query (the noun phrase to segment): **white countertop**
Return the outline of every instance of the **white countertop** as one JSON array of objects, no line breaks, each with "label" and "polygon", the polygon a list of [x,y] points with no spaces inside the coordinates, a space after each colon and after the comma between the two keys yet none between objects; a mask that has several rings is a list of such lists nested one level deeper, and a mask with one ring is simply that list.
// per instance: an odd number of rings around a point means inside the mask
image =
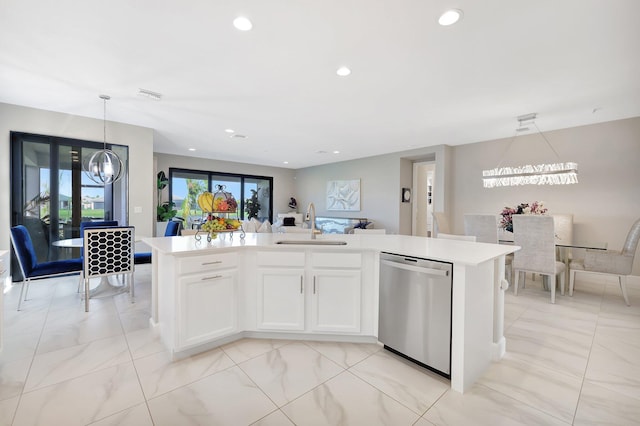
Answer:
[{"label": "white countertop", "polygon": [[521,247],[515,246],[471,242],[465,241],[398,235],[326,234],[317,236],[317,240],[338,240],[347,242],[346,245],[279,245],[274,243],[283,240],[301,240],[310,239],[310,236],[297,234],[261,233],[247,233],[245,238],[241,240],[239,232],[235,232],[232,239],[230,234],[218,234],[218,237],[210,242],[206,241],[206,233],[200,241],[196,241],[194,236],[143,238],[143,241],[158,251],[179,256],[202,252],[215,251],[238,248],[253,248],[285,250],[307,249],[336,251],[345,250],[369,250],[392,253],[444,261],[466,265],[478,265],[491,259],[517,251]]}]

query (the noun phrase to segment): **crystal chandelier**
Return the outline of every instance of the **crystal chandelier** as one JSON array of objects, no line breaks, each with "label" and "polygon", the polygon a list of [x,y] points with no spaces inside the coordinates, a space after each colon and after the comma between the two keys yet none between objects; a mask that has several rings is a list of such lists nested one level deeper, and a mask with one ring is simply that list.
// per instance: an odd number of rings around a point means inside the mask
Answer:
[{"label": "crystal chandelier", "polygon": [[103,185],[112,184],[118,181],[123,175],[123,164],[118,155],[106,147],[106,102],[111,97],[107,95],[98,95],[104,101],[104,117],[103,124],[104,138],[103,149],[96,152],[91,156],[85,159],[83,166],[86,175],[95,183]]},{"label": "crystal chandelier", "polygon": [[[577,163],[571,162],[559,162],[550,164],[528,165],[513,167],[503,167],[499,164],[496,168],[488,170],[483,170],[483,186],[486,188],[491,188],[507,186],[532,185],[548,185],[571,184],[578,183],[577,172],[578,167]],[[518,117],[519,126],[516,132],[529,129],[522,126],[526,123],[532,123],[538,132],[559,160],[559,156],[550,143],[535,123],[536,114],[534,113]],[[508,151],[516,137],[515,134],[506,151]]]}]

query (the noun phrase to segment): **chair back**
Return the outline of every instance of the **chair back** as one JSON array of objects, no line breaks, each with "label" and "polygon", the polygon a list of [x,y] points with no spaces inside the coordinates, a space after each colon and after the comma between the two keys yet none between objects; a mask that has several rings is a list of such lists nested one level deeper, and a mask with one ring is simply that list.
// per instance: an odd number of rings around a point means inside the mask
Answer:
[{"label": "chair back", "polygon": [[498,243],[498,215],[476,214],[464,214],[464,221],[465,235],[475,236],[477,242],[491,243],[496,244]]},{"label": "chair back", "polygon": [[353,231],[354,234],[386,234],[386,229],[382,229],[378,228],[370,229],[354,228]]},{"label": "chair back", "polygon": [[526,215],[512,215],[513,224],[514,244],[522,248],[514,253],[513,268],[515,270],[529,271],[549,275],[555,275],[556,267],[555,242],[554,229],[554,219],[550,216]]},{"label": "chair back", "polygon": [[461,235],[442,233],[438,233],[436,238],[441,239],[445,239],[458,240],[476,242],[476,236],[472,235]]},{"label": "chair back", "polygon": [[29,233],[26,227],[22,225],[18,225],[10,229],[11,241],[21,269],[25,279],[29,277],[32,271],[38,263],[36,253]]},{"label": "chair back", "polygon": [[450,229],[448,219],[444,212],[433,212],[432,214],[436,228],[436,234],[441,233],[439,232],[446,233],[450,233]]},{"label": "chair back", "polygon": [[563,243],[571,243],[573,239],[573,214],[554,214],[552,216],[554,221],[554,225],[555,235],[557,241]]},{"label": "chair back", "polygon": [[121,227],[93,228],[86,229],[83,236],[85,253],[83,267],[84,279],[118,274],[134,273],[134,226]]},{"label": "chair back", "polygon": [[634,257],[638,244],[640,240],[640,219],[638,219],[632,226],[628,234],[624,245],[622,251],[622,255]]},{"label": "chair back", "polygon": [[165,232],[164,236],[166,237],[171,236],[175,236],[180,235],[180,232],[181,222],[175,221],[169,221],[165,230]]}]

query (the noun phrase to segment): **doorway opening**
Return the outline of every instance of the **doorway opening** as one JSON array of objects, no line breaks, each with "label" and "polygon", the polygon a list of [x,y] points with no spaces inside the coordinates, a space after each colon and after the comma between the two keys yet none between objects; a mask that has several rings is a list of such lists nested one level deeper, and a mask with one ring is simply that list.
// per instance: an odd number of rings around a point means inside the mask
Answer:
[{"label": "doorway opening", "polygon": [[435,176],[436,166],[435,161],[427,161],[425,162],[417,162],[413,163],[413,187],[412,226],[412,235],[430,237],[433,233],[433,217],[435,193],[434,194],[435,184]]}]

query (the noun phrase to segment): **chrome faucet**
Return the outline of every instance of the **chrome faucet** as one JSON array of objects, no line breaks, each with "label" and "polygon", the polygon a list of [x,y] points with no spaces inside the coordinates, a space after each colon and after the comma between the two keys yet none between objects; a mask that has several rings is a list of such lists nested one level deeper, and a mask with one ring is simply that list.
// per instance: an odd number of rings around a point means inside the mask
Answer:
[{"label": "chrome faucet", "polygon": [[320,230],[316,229],[315,225],[316,217],[316,213],[314,204],[311,202],[308,207],[306,215],[306,220],[310,221],[311,231],[311,239],[316,239],[316,234],[321,234]]}]

